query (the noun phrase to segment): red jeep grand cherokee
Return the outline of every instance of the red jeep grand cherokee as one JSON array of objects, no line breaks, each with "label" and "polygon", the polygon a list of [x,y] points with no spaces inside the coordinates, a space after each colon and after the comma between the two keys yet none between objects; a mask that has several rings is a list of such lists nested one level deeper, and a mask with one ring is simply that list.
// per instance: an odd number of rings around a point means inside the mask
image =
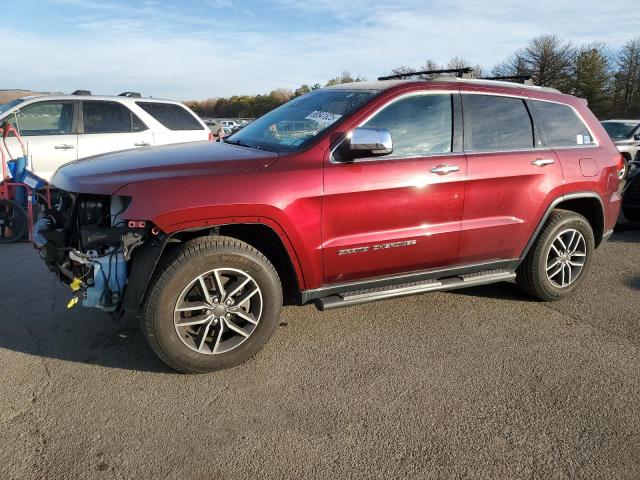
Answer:
[{"label": "red jeep grand cherokee", "polygon": [[620,209],[619,182],[620,154],[583,100],[549,89],[497,82],[449,79],[346,84],[310,92],[265,115],[221,143],[194,143],[116,153],[75,162],[59,169],[51,182],[60,191],[57,204],[39,224],[36,244],[50,269],[72,287],[76,301],[114,313],[138,315],[152,349],[170,366],[182,372],[204,372],[240,364],[259,350],[274,331],[283,301],[300,304],[314,302],[321,310],[425,292],[452,289],[513,279],[530,295],[545,301],[570,295],[584,282],[593,261],[594,250],[610,235]]}]

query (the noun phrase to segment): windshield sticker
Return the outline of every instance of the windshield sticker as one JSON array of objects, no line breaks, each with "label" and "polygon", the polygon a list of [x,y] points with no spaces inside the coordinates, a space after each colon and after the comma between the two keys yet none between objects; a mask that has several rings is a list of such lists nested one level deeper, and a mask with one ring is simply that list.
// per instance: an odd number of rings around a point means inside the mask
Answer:
[{"label": "windshield sticker", "polygon": [[581,145],[584,144],[584,138],[582,134],[577,134],[576,137],[577,144]]},{"label": "windshield sticker", "polygon": [[342,115],[336,114],[330,112],[320,111],[316,110],[311,113],[305,117],[305,119],[312,120],[316,122],[325,126],[331,125],[341,118]]}]

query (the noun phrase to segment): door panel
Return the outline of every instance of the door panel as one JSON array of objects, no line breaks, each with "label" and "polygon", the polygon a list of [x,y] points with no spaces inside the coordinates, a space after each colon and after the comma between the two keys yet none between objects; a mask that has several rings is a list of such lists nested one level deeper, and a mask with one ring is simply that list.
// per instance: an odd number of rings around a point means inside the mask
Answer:
[{"label": "door panel", "polygon": [[[48,181],[56,170],[61,166],[77,159],[77,134],[70,134],[68,135],[57,135],[31,136],[23,137],[23,141],[26,143],[30,161],[29,168],[39,176]],[[13,157],[14,158],[22,155],[19,142],[13,137],[7,139],[7,144]]]},{"label": "door panel", "polygon": [[[466,172],[466,159],[464,155],[458,155],[400,160],[380,160],[339,164],[328,164],[325,169],[325,191],[323,203],[323,251],[325,283],[333,283],[361,278],[447,266],[456,262],[459,241]],[[459,171],[445,175],[431,174],[430,169],[443,164],[459,166]]]},{"label": "door panel", "polygon": [[112,152],[154,145],[153,136],[149,129],[143,132],[119,133],[93,134],[80,134],[78,137],[78,158],[82,158]]},{"label": "door panel", "polygon": [[[462,263],[477,263],[498,259],[509,259],[518,258],[537,226],[551,199],[562,193],[562,171],[558,159],[552,150],[540,150],[538,151],[477,154],[468,154],[468,178],[466,187],[459,258]],[[537,166],[533,164],[537,160],[547,160],[555,162]]]}]

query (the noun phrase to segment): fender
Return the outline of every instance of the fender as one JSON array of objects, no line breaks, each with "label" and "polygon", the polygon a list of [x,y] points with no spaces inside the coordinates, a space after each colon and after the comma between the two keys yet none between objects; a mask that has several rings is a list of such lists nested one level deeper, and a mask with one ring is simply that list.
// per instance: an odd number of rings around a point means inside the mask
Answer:
[{"label": "fender", "polygon": [[[597,199],[601,208],[603,221],[605,217],[603,198],[597,193],[592,191],[583,191],[581,192],[575,192],[563,195],[553,200],[547,208],[543,216],[538,224],[525,248],[522,253],[519,259],[519,264],[523,261],[529,252],[552,212],[561,202],[583,198],[593,198]],[[604,233],[604,222],[602,228]]]},{"label": "fender", "polygon": [[281,240],[288,254],[301,289],[305,287],[303,272],[293,246],[283,229],[272,219],[261,217],[256,219],[252,218],[235,217],[226,219],[209,219],[205,221],[193,221],[183,224],[175,225],[176,229],[171,229],[170,233],[163,233],[136,249],[125,291],[121,308],[125,311],[131,313],[137,313],[145,297],[149,284],[167,244],[175,235],[183,232],[203,230],[233,224],[261,224],[273,230]]}]

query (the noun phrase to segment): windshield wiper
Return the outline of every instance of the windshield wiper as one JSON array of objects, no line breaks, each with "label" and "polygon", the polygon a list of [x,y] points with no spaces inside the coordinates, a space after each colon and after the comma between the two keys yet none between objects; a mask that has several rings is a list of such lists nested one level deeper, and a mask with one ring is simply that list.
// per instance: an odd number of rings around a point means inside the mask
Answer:
[{"label": "windshield wiper", "polygon": [[230,140],[224,139],[223,141],[226,143],[234,145],[258,150],[262,150],[263,149],[258,146],[250,145],[250,144],[244,141],[240,140]]}]

